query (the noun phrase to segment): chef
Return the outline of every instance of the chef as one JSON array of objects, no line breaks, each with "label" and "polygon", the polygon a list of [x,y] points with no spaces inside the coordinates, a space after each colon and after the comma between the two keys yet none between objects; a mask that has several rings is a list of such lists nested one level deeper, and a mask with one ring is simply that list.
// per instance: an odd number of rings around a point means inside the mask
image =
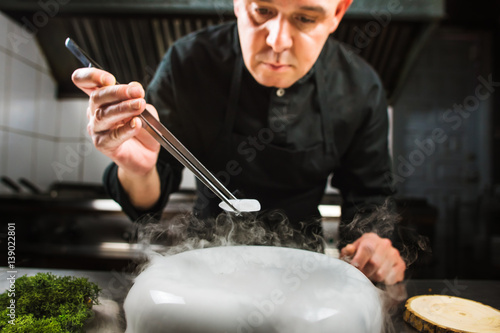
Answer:
[{"label": "chef", "polygon": [[[238,189],[237,197],[259,199],[263,210],[281,209],[297,229],[312,235],[320,230],[318,205],[323,195],[328,177],[332,174],[331,185],[339,189],[343,199],[341,226],[347,225],[359,209],[380,205],[392,194],[387,134],[388,129],[387,108],[383,86],[373,69],[344,46],[328,36],[336,30],[352,0],[234,0],[234,10],[237,20],[200,31],[182,38],[169,48],[146,92],[138,82],[116,85],[115,78],[107,72],[89,68],[76,70],[72,77],[75,84],[90,96],[88,111],[88,129],[96,148],[114,161],[104,174],[104,182],[110,194],[133,220],[145,214],[158,214],[167,203],[170,193],[178,190],[183,167],[143,129],[138,115],[145,109],[147,100],[149,110],[211,171],[230,189]],[[351,262],[373,281],[392,284],[403,280],[406,267],[399,252],[387,237],[369,232],[343,247],[340,254],[353,257]],[[220,213],[219,200],[202,183],[197,183],[197,198],[194,209],[195,215],[201,218],[213,217]]]}]

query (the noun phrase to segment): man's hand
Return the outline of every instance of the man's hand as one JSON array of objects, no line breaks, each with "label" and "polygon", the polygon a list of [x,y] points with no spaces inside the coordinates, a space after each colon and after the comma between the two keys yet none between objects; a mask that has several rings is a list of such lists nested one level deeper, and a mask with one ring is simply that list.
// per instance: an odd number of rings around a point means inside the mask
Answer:
[{"label": "man's hand", "polygon": [[[155,204],[160,195],[160,182],[156,167],[156,163],[160,147],[159,143],[142,128],[142,123],[138,117],[146,107],[145,92],[142,86],[135,81],[127,85],[121,84],[117,85],[115,79],[110,73],[94,68],[83,68],[75,70],[71,78],[76,86],[89,95],[89,103],[87,111],[88,124],[87,128],[96,148],[118,165],[118,177],[133,205],[138,208],[147,209]],[[148,104],[148,109],[154,116],[158,117],[156,109]]]},{"label": "man's hand", "polygon": [[[141,129],[142,122],[136,117],[145,109],[146,105],[144,98],[144,89],[139,83],[133,82],[127,85],[115,85],[115,78],[110,74],[101,70],[90,68],[83,68],[75,71],[72,76],[74,84],[90,96],[87,116],[89,120],[87,128],[96,148],[111,159],[126,172],[141,176],[151,172],[155,165],[160,146],[151,136]],[[156,110],[152,107],[149,108],[156,117]]]},{"label": "man's hand", "polygon": [[393,247],[390,239],[382,238],[374,233],[366,233],[354,242],[344,247],[341,251],[340,258],[352,257],[351,264],[356,267],[362,272],[371,280],[375,282],[382,282],[388,285],[391,285],[404,280],[404,273],[406,269],[406,265],[402,259],[398,250]]}]

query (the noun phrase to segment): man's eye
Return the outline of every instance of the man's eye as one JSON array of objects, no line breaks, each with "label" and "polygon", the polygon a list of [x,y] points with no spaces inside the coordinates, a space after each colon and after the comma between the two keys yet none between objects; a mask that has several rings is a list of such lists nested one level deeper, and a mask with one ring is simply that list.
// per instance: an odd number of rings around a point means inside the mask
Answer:
[{"label": "man's eye", "polygon": [[316,20],[315,19],[300,15],[296,17],[296,20],[303,24],[311,24],[316,22]]},{"label": "man's eye", "polygon": [[268,16],[272,15],[272,13],[270,9],[261,7],[259,9],[259,7],[255,9],[256,13],[261,16]]},{"label": "man's eye", "polygon": [[271,18],[275,15],[275,13],[272,8],[254,6],[252,17],[257,24],[261,24],[265,22]]}]

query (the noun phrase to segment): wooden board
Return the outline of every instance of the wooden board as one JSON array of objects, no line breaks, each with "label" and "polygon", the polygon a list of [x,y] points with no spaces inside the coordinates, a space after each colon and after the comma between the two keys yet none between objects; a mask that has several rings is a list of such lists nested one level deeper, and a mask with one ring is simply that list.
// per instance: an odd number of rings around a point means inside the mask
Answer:
[{"label": "wooden board", "polygon": [[405,307],[404,320],[415,328],[420,332],[425,332],[446,333],[450,332],[487,333],[500,333],[500,311],[484,304],[470,300],[457,297],[442,295],[422,295],[413,297],[407,300]]}]

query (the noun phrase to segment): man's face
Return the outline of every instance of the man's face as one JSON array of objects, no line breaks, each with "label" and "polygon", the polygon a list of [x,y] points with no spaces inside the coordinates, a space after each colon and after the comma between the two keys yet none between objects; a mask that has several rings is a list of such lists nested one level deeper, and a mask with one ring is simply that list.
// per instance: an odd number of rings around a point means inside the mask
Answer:
[{"label": "man's face", "polygon": [[315,63],[328,37],[337,27],[342,17],[352,0],[234,0],[234,6],[244,63],[256,81],[265,86],[284,88],[288,88],[307,73]]}]

